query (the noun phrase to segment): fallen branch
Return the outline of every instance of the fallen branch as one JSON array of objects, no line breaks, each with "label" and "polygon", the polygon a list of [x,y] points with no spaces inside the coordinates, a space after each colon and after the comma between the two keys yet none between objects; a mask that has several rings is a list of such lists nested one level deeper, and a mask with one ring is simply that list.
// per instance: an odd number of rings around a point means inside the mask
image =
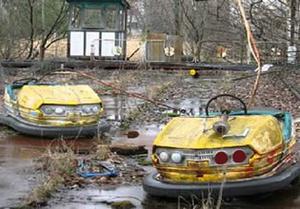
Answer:
[{"label": "fallen branch", "polygon": [[132,155],[147,154],[148,152],[149,151],[145,148],[146,147],[142,145],[126,144],[112,144],[114,145],[110,145],[109,147],[111,151],[111,152],[116,153],[120,155],[124,155],[127,156]]}]

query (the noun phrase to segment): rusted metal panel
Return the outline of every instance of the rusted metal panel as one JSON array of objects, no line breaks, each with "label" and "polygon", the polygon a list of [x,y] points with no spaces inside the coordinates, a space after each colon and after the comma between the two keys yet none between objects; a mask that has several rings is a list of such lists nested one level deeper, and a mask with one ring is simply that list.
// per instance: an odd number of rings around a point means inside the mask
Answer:
[{"label": "rusted metal panel", "polygon": [[178,36],[169,35],[157,33],[152,33],[147,35],[145,48],[145,57],[146,61],[155,62],[181,62],[183,50],[183,44],[182,39]]}]

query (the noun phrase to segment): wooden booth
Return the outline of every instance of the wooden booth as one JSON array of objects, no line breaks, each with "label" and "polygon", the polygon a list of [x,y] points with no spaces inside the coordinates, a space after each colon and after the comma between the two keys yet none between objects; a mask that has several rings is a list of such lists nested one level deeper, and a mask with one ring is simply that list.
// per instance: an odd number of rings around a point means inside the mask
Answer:
[{"label": "wooden booth", "polygon": [[70,5],[70,18],[69,25],[68,48],[68,56],[71,58],[88,58],[92,56],[98,59],[126,59],[126,42],[127,20],[127,11],[130,7],[126,0],[66,0]]}]

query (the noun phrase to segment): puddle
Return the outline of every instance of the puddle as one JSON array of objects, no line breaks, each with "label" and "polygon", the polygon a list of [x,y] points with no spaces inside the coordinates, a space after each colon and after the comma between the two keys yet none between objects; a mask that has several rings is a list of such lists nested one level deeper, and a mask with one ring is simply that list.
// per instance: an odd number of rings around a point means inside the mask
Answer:
[{"label": "puddle", "polygon": [[[32,160],[41,155],[47,147],[59,145],[59,141],[22,136],[12,132],[14,134],[8,134],[0,135],[0,207],[7,207],[15,203],[29,191],[31,191],[32,185],[32,174],[30,170],[33,164]],[[101,189],[98,187],[89,187],[84,189],[64,191],[55,195],[55,198],[50,201],[50,205],[45,208],[51,209],[101,209],[112,208],[103,202],[107,202],[123,200],[131,200],[136,206],[136,208],[147,209],[169,209],[177,208],[177,200],[166,200],[162,198],[155,198],[147,196],[144,192],[141,186],[123,186]],[[252,198],[251,202],[239,200],[235,200],[231,203],[225,203],[222,208],[229,209],[250,209],[254,208],[261,209],[293,209],[300,208],[300,185],[298,187],[277,192],[270,198],[263,201],[253,201],[257,198]],[[133,108],[142,103],[142,101],[134,98],[106,96],[102,96],[103,103],[105,104],[106,115],[109,120],[121,120],[123,115],[129,108]],[[152,125],[144,127],[137,127],[135,131],[140,132],[139,136],[133,139],[128,139],[125,132],[119,132],[115,137],[113,143],[130,143],[138,145],[145,145],[150,154],[153,140],[162,127],[161,125]],[[192,108],[195,115],[201,114],[208,98],[199,95],[199,98],[178,98],[169,105],[190,111]],[[66,142],[79,152],[87,151],[93,147],[93,139],[79,139],[77,140],[69,140]],[[153,168],[147,168],[148,171]]]},{"label": "puddle", "polygon": [[[34,164],[33,160],[40,156],[44,152],[47,147],[52,146],[56,146],[61,142],[50,140],[44,139],[40,139],[18,135],[10,135],[12,136],[0,137],[0,142],[0,207],[14,206],[19,203],[21,198],[25,197],[32,189],[37,182],[36,179],[40,177],[40,174],[35,174],[33,168]],[[84,139],[82,140],[69,140],[67,143],[71,145],[74,149],[81,150],[89,150],[92,145],[92,140]]]},{"label": "puddle", "polygon": [[109,120],[115,121],[119,121],[122,120],[125,114],[125,113],[138,106],[138,105],[143,103],[145,101],[136,98],[123,96],[114,96],[116,97],[111,96],[103,95],[105,96],[101,96],[104,106],[106,118]]},{"label": "puddle", "polygon": [[177,202],[172,200],[172,201],[161,199],[163,198],[156,198],[148,196],[143,190],[141,186],[121,186],[116,188],[112,187],[112,188],[101,189],[93,187],[85,188],[87,189],[69,191],[67,192],[62,192],[62,194],[58,194],[49,204],[50,206],[46,207],[46,209],[62,209],[60,208],[69,209],[111,209],[109,203],[127,200],[131,202],[135,205],[137,209],[162,209],[160,208],[168,209],[172,209],[177,208]]},{"label": "puddle", "polygon": [[[50,204],[51,206],[45,208],[50,209],[58,209],[62,208],[69,209],[75,208],[86,209],[112,208],[106,203],[117,201],[128,200],[132,202],[138,208],[142,208],[142,202],[145,195],[142,188],[138,186],[122,186],[117,188],[111,187],[113,188],[100,189],[95,187],[91,187],[86,189],[76,191],[76,190],[65,192],[63,194],[59,194],[56,198],[61,199],[57,204],[55,199]],[[60,196],[63,195],[63,197]]]},{"label": "puddle", "polygon": [[[27,193],[31,191],[33,186],[32,179],[36,175],[32,172],[33,160],[40,156],[48,147],[53,147],[61,144],[61,141],[57,140],[46,139],[20,135],[13,131],[5,127],[1,126],[2,130],[0,137],[0,207],[9,207],[14,206],[20,202],[20,198],[23,198]],[[128,105],[134,106],[138,104],[138,101],[130,100],[121,101],[118,99],[107,96],[109,97],[102,97],[106,105],[106,115],[113,120],[117,120],[121,119],[122,111],[120,113],[121,106],[125,110]],[[120,134],[118,140],[122,140],[126,143],[147,144],[148,147],[151,147],[152,142],[157,132],[154,127],[147,127],[139,131],[140,133],[139,137],[135,139],[127,139],[127,136]],[[90,149],[94,147],[94,139],[78,139],[76,140],[66,140],[66,143],[79,153],[83,153],[89,152]],[[67,204],[66,208],[94,208],[96,206],[85,204],[81,207],[80,198],[75,198],[79,200],[75,203],[71,201]],[[116,189],[116,193],[122,193],[126,194],[130,191],[125,187],[121,187]],[[111,195],[115,190],[99,190],[100,194]],[[140,191],[132,190],[132,196],[136,191],[139,195],[142,191],[141,187],[136,187]],[[62,204],[56,207],[58,208],[62,208]],[[95,190],[89,191],[94,192]]]},{"label": "puddle", "polygon": [[32,160],[28,159],[27,154],[23,152],[18,154],[17,154],[16,150],[12,149],[3,149],[3,147],[0,147],[0,156],[1,160],[0,167],[0,208],[6,206],[12,205],[16,202],[21,198],[25,196],[27,192],[31,190],[32,186],[32,177],[33,179],[32,173],[30,170],[33,165]]},{"label": "puddle", "polygon": [[[180,209],[187,208],[191,208],[192,200],[191,198],[186,198],[186,201],[182,201],[179,207],[177,199],[170,199],[151,197],[144,192],[141,186],[121,186],[116,188],[112,187],[113,188],[100,189],[95,187],[91,187],[79,190],[63,191],[54,198],[49,204],[51,206],[45,207],[48,209],[58,209],[62,208],[69,209],[109,209],[112,207],[108,203],[125,200],[129,200],[135,205],[137,209],[172,209],[176,208]],[[259,196],[245,199],[233,199],[233,201],[229,203],[225,202],[221,205],[223,209],[251,209],[255,208],[260,209],[298,209],[300,206],[300,188],[295,187],[276,192],[272,195],[262,200]],[[194,201],[196,204],[198,200],[195,197]]]}]

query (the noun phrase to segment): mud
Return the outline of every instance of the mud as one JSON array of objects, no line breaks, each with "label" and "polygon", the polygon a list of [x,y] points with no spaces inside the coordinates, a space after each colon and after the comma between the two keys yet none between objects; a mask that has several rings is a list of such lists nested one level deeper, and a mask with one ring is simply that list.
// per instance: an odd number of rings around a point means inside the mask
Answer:
[{"label": "mud", "polygon": [[[242,75],[234,75],[226,74],[221,77],[201,77],[197,79],[190,78],[182,72],[172,74],[165,72],[155,71],[127,72],[123,74],[119,72],[109,72],[101,71],[88,71],[98,78],[113,83],[130,92],[136,92],[144,94],[149,98],[158,100],[175,108],[184,109],[196,115],[202,114],[207,100],[216,94],[227,92],[235,93],[247,100],[251,88],[253,84],[253,78],[230,83],[232,79]],[[150,154],[153,141],[156,135],[171,117],[161,114],[169,109],[150,104],[143,106],[143,100],[125,96],[98,85],[93,81],[80,77],[75,74],[51,76],[48,80],[55,80],[59,78],[62,83],[88,83],[96,90],[100,92],[106,111],[105,115],[114,126],[111,134],[113,143],[128,143],[146,146]],[[34,160],[42,154],[47,147],[57,145],[58,141],[22,136],[13,131],[1,126],[0,141],[0,208],[10,207],[18,204],[21,200],[39,181],[40,174],[35,174],[33,168]],[[110,203],[119,200],[129,200],[140,209],[177,208],[177,200],[169,200],[147,196],[140,185],[121,185],[117,187],[97,186],[90,185],[83,188],[74,187],[70,189],[63,189],[56,193],[45,208],[50,209],[57,209],[62,208],[69,209],[78,208],[82,209],[105,208],[111,208]],[[300,208],[300,185],[274,193],[268,198],[261,200],[260,196],[245,200],[235,199],[230,203],[224,202],[222,208],[239,209],[293,209]],[[262,86],[259,91],[257,106],[274,107],[292,111],[294,116],[300,117],[300,103],[273,75],[262,79]],[[67,140],[70,146],[79,153],[87,153],[94,145],[94,139]],[[139,137],[132,139],[127,139],[126,130],[119,130],[119,126],[125,119],[129,112],[140,112],[130,121],[129,130],[134,130],[140,133]],[[184,203],[178,208],[191,208],[191,199]],[[292,74],[287,76],[288,80],[295,83]],[[144,167],[149,172],[153,169],[150,167]],[[14,76],[9,76],[7,81],[11,81]],[[298,74],[294,78],[299,78]]]}]

